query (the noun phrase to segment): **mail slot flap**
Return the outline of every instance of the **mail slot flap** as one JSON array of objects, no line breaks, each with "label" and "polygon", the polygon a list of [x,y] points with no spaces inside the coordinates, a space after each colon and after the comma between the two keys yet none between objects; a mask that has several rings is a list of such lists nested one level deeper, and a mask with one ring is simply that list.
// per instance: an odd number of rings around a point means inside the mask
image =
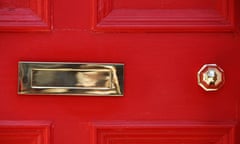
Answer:
[{"label": "mail slot flap", "polygon": [[123,96],[123,72],[124,64],[110,64],[88,63],[73,63],[51,62],[19,62],[19,88],[18,90],[19,94],[40,94],[75,95],[79,95],[118,96]]}]

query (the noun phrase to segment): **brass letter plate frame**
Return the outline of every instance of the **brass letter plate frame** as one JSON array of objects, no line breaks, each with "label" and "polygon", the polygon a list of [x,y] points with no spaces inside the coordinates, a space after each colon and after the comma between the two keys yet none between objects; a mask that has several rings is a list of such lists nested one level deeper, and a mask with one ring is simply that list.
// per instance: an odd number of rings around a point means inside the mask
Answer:
[{"label": "brass letter plate frame", "polygon": [[19,68],[18,92],[19,94],[42,95],[73,95],[96,96],[123,96],[124,64],[110,64],[90,63],[76,63],[54,62],[19,62]]}]

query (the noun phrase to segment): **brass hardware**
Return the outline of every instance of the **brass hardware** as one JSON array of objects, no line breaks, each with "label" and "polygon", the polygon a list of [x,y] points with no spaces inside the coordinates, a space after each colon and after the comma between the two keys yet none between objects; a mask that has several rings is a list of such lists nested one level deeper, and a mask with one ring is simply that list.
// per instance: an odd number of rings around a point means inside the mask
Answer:
[{"label": "brass hardware", "polygon": [[215,64],[206,64],[199,70],[198,75],[198,83],[204,90],[209,91],[216,91],[223,86],[225,80],[224,76],[224,72],[220,67]]},{"label": "brass hardware", "polygon": [[87,63],[72,63],[50,62],[19,62],[19,86],[18,90],[19,94],[46,94],[69,95],[82,95],[105,96],[123,96],[123,64],[109,64]]}]

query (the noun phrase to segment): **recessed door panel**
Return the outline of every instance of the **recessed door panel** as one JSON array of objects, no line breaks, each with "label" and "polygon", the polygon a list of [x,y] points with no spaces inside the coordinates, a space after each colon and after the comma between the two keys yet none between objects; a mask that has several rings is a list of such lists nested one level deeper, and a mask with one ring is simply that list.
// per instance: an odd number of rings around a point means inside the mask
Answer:
[{"label": "recessed door panel", "polygon": [[52,125],[50,121],[4,121],[0,120],[0,143],[5,144],[17,144],[15,143],[22,144],[50,144],[53,142],[52,135]]},{"label": "recessed door panel", "polygon": [[150,1],[143,0],[137,1],[128,1],[128,2],[121,0],[95,0],[95,6],[93,10],[94,12],[93,30],[98,31],[108,31],[115,32],[113,31],[132,32],[140,31],[149,32],[154,32],[183,31],[233,31],[235,23],[234,18],[234,11],[233,0],[195,1],[174,1],[176,0],[167,1],[163,0],[159,1],[154,0]]},{"label": "recessed door panel", "polygon": [[51,0],[41,0],[37,1],[29,0],[2,0],[0,3],[0,16],[1,14],[0,21],[0,31],[10,31],[15,32],[20,31],[50,31],[52,28],[52,23]]},{"label": "recessed door panel", "polygon": [[121,144],[147,143],[156,144],[162,143],[177,144],[186,143],[190,144],[194,144],[211,143],[216,144],[220,143],[225,144],[235,144],[235,125],[230,123],[171,123],[147,122],[143,123],[139,122],[130,122],[126,123],[122,122],[107,122],[105,123],[101,122],[99,123],[93,123],[93,129],[92,134],[93,144],[108,144],[106,143]]}]

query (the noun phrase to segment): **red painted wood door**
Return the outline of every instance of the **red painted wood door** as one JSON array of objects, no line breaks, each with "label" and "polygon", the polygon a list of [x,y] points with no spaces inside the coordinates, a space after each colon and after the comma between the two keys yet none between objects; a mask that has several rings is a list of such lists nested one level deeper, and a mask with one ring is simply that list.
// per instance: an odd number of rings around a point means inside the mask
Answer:
[{"label": "red painted wood door", "polygon": [[[132,1],[114,0],[72,0],[68,1],[60,0],[41,0],[37,1],[25,0],[20,1],[0,0],[0,56],[1,64],[0,77],[1,84],[0,91],[0,144],[7,144],[129,144],[141,143],[146,144],[236,144],[240,143],[239,129],[237,125],[239,118],[240,45],[239,23],[240,13],[239,1],[235,0],[185,0],[181,1],[171,0],[150,1],[144,0]],[[17,95],[18,73],[18,61],[26,61],[47,62],[51,61],[62,62],[86,62],[119,63],[125,64],[124,81],[125,88],[123,97],[102,97],[43,95]],[[197,83],[197,73],[202,66],[209,63],[218,64],[225,71],[225,82],[222,88],[215,92],[204,91]]]}]

